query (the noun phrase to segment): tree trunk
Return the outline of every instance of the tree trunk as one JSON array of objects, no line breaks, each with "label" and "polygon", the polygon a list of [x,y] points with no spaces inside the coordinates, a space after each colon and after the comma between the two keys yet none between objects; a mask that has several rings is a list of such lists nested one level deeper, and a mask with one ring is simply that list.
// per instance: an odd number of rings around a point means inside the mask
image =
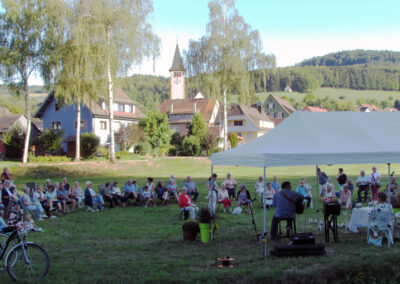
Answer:
[{"label": "tree trunk", "polygon": [[75,161],[80,161],[80,135],[81,123],[80,125],[81,119],[81,99],[79,98],[77,98],[77,107],[76,126],[76,146]]},{"label": "tree trunk", "polygon": [[227,114],[227,101],[226,94],[226,90],[224,87],[223,94],[223,101],[224,107],[223,105],[224,111],[224,150],[227,150],[228,148],[228,131]]},{"label": "tree trunk", "polygon": [[263,77],[264,81],[263,88],[263,92],[266,93],[267,88],[266,90],[267,82],[267,77],[266,73],[268,72],[264,71],[266,72],[263,72]]},{"label": "tree trunk", "polygon": [[[115,162],[116,161],[115,154],[115,141],[113,123],[114,118],[113,111],[113,83],[111,73],[110,59],[108,55],[107,60],[107,64],[108,84],[108,94],[109,114],[109,120],[110,140],[110,144],[109,153],[110,157],[109,157],[111,162]],[[108,45],[110,44],[109,41],[109,31],[107,35],[108,39]]]},{"label": "tree trunk", "polygon": [[26,72],[26,68],[24,65],[23,69],[24,79],[23,78],[24,84],[25,105],[25,115],[27,119],[27,123],[25,137],[22,162],[24,164],[28,162],[29,146],[31,130],[31,119],[30,102],[29,98],[28,81],[28,77]]}]

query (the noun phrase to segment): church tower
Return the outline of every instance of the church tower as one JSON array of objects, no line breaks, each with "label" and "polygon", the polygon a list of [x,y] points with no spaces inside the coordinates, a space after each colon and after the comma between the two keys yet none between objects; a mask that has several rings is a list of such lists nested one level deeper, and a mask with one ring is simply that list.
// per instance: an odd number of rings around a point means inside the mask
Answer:
[{"label": "church tower", "polygon": [[177,99],[184,99],[186,98],[185,93],[185,80],[184,76],[185,70],[182,60],[179,48],[177,43],[176,47],[172,64],[171,68],[169,69],[170,75],[170,99],[174,100]]}]

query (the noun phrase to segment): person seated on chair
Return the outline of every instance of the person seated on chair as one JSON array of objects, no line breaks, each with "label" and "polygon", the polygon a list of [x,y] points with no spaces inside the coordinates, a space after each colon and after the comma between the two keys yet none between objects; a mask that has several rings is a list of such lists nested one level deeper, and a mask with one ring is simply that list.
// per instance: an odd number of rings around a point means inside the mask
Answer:
[{"label": "person seated on chair", "polygon": [[227,173],[226,179],[225,179],[223,183],[224,183],[229,194],[230,199],[232,196],[233,198],[234,201],[236,197],[236,195],[235,188],[237,184],[237,181],[233,178],[232,177],[230,173]]},{"label": "person seated on chair", "polygon": [[296,216],[296,205],[295,205],[298,200],[303,200],[303,196],[297,192],[291,191],[291,186],[290,182],[286,181],[282,183],[282,190],[274,194],[273,201],[273,205],[277,208],[271,222],[271,237],[273,240],[277,238],[278,226],[280,219],[287,219],[287,223],[286,230],[288,236],[292,227],[292,220],[294,220]]},{"label": "person seated on chair", "polygon": [[28,188],[24,188],[23,191],[24,193],[21,199],[21,203],[23,204],[23,208],[28,211],[36,211],[37,217],[39,221],[42,221],[42,214],[44,211],[41,205],[33,202],[29,195],[30,191],[30,189]]},{"label": "person seated on chair", "polygon": [[351,194],[353,194],[354,188],[354,186],[352,182],[352,179],[348,178],[346,184],[348,188],[351,192]]},{"label": "person seated on chair", "polygon": [[[387,228],[389,224],[381,224],[382,220],[376,216],[377,214],[384,213],[390,213],[390,223],[393,223],[394,216],[393,214],[393,210],[392,206],[387,203],[387,195],[383,192],[378,192],[378,201],[374,206],[369,216],[369,220],[368,243],[372,243],[381,247],[382,237],[379,236],[381,232],[379,229],[383,225]],[[391,232],[385,232],[385,237],[390,241],[388,242],[393,243],[393,238]]]},{"label": "person seated on chair", "polygon": [[115,207],[118,202],[118,201],[117,197],[113,195],[111,188],[111,185],[108,181],[105,185],[104,190],[102,195],[104,200],[109,202],[110,206],[110,209],[115,208]]},{"label": "person seated on chair", "polygon": [[[272,207],[272,200],[274,195],[276,191],[272,188],[271,183],[267,182],[266,185],[266,208],[268,208]],[[264,203],[262,203],[260,207],[261,208],[265,207],[264,206]]]},{"label": "person seated on chair", "polygon": [[[390,193],[392,197],[393,195],[398,193],[399,192],[398,189],[398,185],[396,181],[396,178],[395,177],[391,177],[390,188]],[[389,186],[387,183],[386,187],[385,192],[388,193],[388,186]]]},{"label": "person seated on chair", "polygon": [[52,212],[55,210],[50,210],[50,208],[47,201],[47,198],[42,190],[41,186],[40,185],[36,185],[36,189],[33,195],[33,201],[36,203],[40,203],[42,207],[46,212],[47,216],[51,218],[57,218],[54,216],[52,216]]},{"label": "person seated on chair", "polygon": [[65,189],[68,191],[70,191],[71,187],[70,189],[70,185],[67,181],[67,179],[68,178],[64,177],[62,183],[63,184]]},{"label": "person seated on chair", "polygon": [[122,194],[121,190],[118,185],[118,182],[116,181],[114,181],[111,191],[113,195],[116,198],[117,202],[118,205],[120,201],[122,205],[124,208],[126,205],[127,200],[125,196]]},{"label": "person seated on chair", "polygon": [[171,180],[173,184],[176,185],[177,185],[176,179],[175,178],[173,174],[172,175],[171,173],[170,178],[168,181],[168,185]]},{"label": "person seated on chair", "polygon": [[7,180],[11,181],[12,177],[12,175],[7,167],[5,167],[4,166],[3,171],[1,175],[1,181],[3,185],[6,180]]},{"label": "person seated on chair", "polygon": [[258,195],[260,201],[261,199],[262,201],[264,189],[264,183],[263,178],[264,177],[260,176],[259,177],[256,183],[255,182],[255,187],[256,195]]},{"label": "person seated on chair", "polygon": [[4,182],[3,183],[2,193],[1,195],[2,203],[4,207],[4,215],[6,219],[8,219],[11,209],[15,200],[13,194],[12,196],[11,187],[11,181],[7,180]]},{"label": "person seated on chair", "polygon": [[51,182],[51,180],[50,179],[46,179],[45,186],[44,184],[43,189],[44,193],[46,193],[51,185],[52,185]]},{"label": "person seated on chair", "polygon": [[279,182],[278,183],[277,178],[275,175],[273,178],[273,181],[271,182],[271,186],[274,191],[276,192],[281,190],[281,186]]},{"label": "person seated on chair", "polygon": [[325,203],[328,202],[332,202],[336,200],[336,194],[334,189],[334,185],[332,184],[328,184],[326,190],[326,192],[322,199]]},{"label": "person seated on chair", "polygon": [[224,207],[224,208],[223,212],[226,213],[227,208],[231,214],[232,210],[231,208],[232,206],[231,200],[230,200],[228,191],[227,191],[224,183],[221,184],[221,188],[222,189],[218,190],[218,203],[222,203]]},{"label": "person seated on chair", "polygon": [[168,182],[167,189],[169,193],[170,196],[174,196],[177,201],[179,198],[178,189],[179,191],[179,189],[176,183],[174,185],[173,180],[170,179]]},{"label": "person seated on chair", "polygon": [[306,183],[305,179],[302,179],[298,187],[297,186],[296,192],[302,195],[307,202],[307,208],[309,208],[312,199],[310,190],[306,188]]},{"label": "person seated on chair", "polygon": [[3,185],[0,180],[0,210],[3,210],[4,208],[4,206],[1,199],[1,195],[3,187]]},{"label": "person seated on chair", "polygon": [[341,188],[339,202],[341,206],[341,207],[345,207],[347,209],[351,209],[351,195],[352,197],[351,192],[348,187],[346,183],[343,188],[342,190]]},{"label": "person seated on chair", "polygon": [[189,212],[191,220],[194,220],[199,210],[199,209],[193,202],[190,197],[187,193],[187,188],[185,187],[182,188],[182,193],[180,194],[179,201],[179,207],[181,210],[185,210]]},{"label": "person seated on chair", "polygon": [[155,194],[157,194],[158,199],[162,201],[161,205],[165,206],[168,205],[169,201],[169,195],[168,190],[163,187],[163,182],[160,180],[158,180],[157,185],[155,189]]},{"label": "person seated on chair", "polygon": [[104,201],[102,195],[99,194],[99,196],[92,188],[92,183],[89,181],[86,182],[85,197],[85,203],[88,207],[89,205],[89,211],[93,211],[92,206],[93,208],[93,206],[95,202],[98,206],[98,209],[101,211],[105,210],[104,209]]},{"label": "person seated on chair", "polygon": [[67,204],[72,204],[72,213],[74,213],[75,207],[75,201],[74,199],[70,199],[69,195],[69,191],[65,190],[63,182],[59,184],[59,189],[56,191],[58,200],[60,200],[62,206],[62,210],[64,215],[66,214],[66,210]]},{"label": "person seated on chair", "polygon": [[150,191],[148,186],[146,185],[143,190],[141,194],[142,194],[143,201],[145,202],[145,208],[147,208],[149,204],[153,206],[155,206],[153,197]]},{"label": "person seated on chair", "polygon": [[361,193],[364,192],[364,203],[367,202],[367,198],[369,190],[369,185],[371,184],[371,180],[369,176],[365,175],[365,171],[363,170],[361,170],[360,175],[357,180],[356,184],[359,188],[357,194],[358,192],[358,202],[362,203]]},{"label": "person seated on chair", "polygon": [[194,195],[193,202],[196,202],[197,198],[198,198],[199,194],[196,183],[192,181],[192,180],[191,176],[188,176],[186,181],[185,181],[184,185],[188,190],[188,194],[189,196]]},{"label": "person seated on chair", "polygon": [[84,200],[84,194],[80,186],[78,181],[75,181],[74,184],[73,188],[71,190],[71,198],[75,199],[78,204],[78,207],[81,208],[85,205],[83,204]]},{"label": "person seated on chair", "polygon": [[124,187],[125,198],[128,199],[132,199],[136,200],[137,198],[137,186],[136,181],[132,181],[132,179],[128,179],[128,180]]},{"label": "person seated on chair", "polygon": [[[240,189],[238,193],[236,198],[238,202],[237,205],[238,206],[244,205],[248,205],[251,211],[252,208],[251,199],[249,191],[246,188],[245,184],[240,184]],[[248,213],[247,211],[246,213]]]},{"label": "person seated on chair", "polygon": [[146,185],[148,186],[149,190],[154,197],[154,194],[155,186],[153,182],[153,178],[149,177],[147,179],[147,183]]},{"label": "person seated on chair", "polygon": [[61,203],[57,198],[57,194],[54,186],[52,185],[51,184],[48,188],[48,189],[45,194],[45,196],[47,200],[47,204],[45,204],[49,207],[49,211],[53,211],[54,210],[54,206],[56,206],[59,212],[61,212]]}]

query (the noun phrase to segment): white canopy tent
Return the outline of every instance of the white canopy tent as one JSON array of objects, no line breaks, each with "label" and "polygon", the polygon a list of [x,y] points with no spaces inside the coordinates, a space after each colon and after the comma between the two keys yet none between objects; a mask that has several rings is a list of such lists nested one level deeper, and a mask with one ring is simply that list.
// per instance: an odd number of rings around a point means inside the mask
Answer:
[{"label": "white canopy tent", "polygon": [[[259,167],[264,167],[264,185],[265,183],[265,168],[269,167],[332,164],[388,163],[390,173],[390,163],[400,162],[400,114],[392,112],[373,112],[369,113],[355,112],[330,112],[326,113],[296,112],[271,131],[257,139],[233,149],[224,152],[213,154],[210,158],[212,166],[221,165],[229,165]],[[266,233],[266,211],[264,207],[264,233]],[[318,192],[316,209],[318,215]],[[317,193],[318,191],[318,178],[317,180]]]}]

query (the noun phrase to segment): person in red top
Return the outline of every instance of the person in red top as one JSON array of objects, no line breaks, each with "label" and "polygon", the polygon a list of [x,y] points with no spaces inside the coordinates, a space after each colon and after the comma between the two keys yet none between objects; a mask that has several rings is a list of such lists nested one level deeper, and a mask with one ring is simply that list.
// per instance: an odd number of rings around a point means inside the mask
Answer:
[{"label": "person in red top", "polygon": [[192,201],[190,197],[187,193],[188,191],[186,187],[182,187],[182,192],[179,198],[179,207],[181,210],[185,210],[189,212],[191,220],[194,220],[196,216],[199,209]]}]

